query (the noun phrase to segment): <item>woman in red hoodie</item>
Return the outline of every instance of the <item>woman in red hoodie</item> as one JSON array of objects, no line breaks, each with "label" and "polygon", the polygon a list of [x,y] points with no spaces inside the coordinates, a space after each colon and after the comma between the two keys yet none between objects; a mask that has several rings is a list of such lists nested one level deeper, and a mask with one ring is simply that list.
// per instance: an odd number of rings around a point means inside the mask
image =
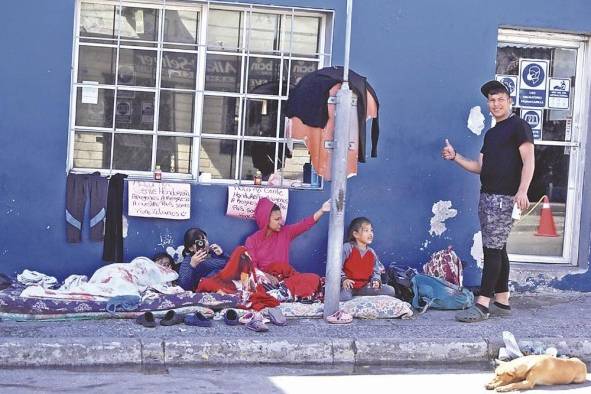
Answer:
[{"label": "woman in red hoodie", "polygon": [[341,278],[342,285],[340,299],[344,301],[350,300],[354,295],[363,296],[387,295],[395,297],[395,289],[391,286],[381,283],[381,273],[383,270],[383,266],[374,250],[369,246],[373,241],[373,230],[371,222],[366,217],[358,217],[351,221],[348,230],[348,242],[343,245],[343,262]]},{"label": "woman in red hoodie", "polygon": [[255,211],[255,217],[259,230],[247,238],[245,245],[252,260],[254,267],[264,272],[270,283],[276,285],[280,280],[284,280],[284,282],[294,297],[309,297],[318,289],[320,281],[319,275],[308,273],[297,273],[289,263],[289,248],[291,241],[299,235],[308,230],[318,221],[323,214],[330,211],[329,201],[325,202],[314,214],[294,224],[284,225],[280,208],[267,198],[261,198],[258,202]]}]

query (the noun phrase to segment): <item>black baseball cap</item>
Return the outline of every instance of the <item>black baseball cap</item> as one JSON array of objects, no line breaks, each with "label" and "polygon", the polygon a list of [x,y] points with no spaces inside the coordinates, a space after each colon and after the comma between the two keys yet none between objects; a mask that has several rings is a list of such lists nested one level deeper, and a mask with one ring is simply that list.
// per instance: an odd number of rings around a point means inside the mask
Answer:
[{"label": "black baseball cap", "polygon": [[483,95],[487,98],[490,91],[494,89],[500,89],[504,90],[507,94],[507,95],[511,95],[509,91],[505,85],[499,81],[495,80],[492,80],[487,82],[481,86],[481,91]]}]

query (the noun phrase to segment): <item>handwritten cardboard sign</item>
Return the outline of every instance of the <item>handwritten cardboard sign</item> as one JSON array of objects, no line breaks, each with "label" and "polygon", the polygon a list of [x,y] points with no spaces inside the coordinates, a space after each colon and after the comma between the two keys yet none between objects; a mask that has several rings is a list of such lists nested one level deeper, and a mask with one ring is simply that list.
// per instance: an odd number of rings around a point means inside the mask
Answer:
[{"label": "handwritten cardboard sign", "polygon": [[253,219],[256,206],[260,198],[266,197],[281,208],[283,218],[286,219],[289,199],[289,189],[257,187],[235,186],[228,186],[228,202],[226,215],[236,217],[247,219]]},{"label": "handwritten cardboard sign", "polygon": [[190,219],[191,195],[190,184],[150,182],[138,181],[128,181],[128,216],[134,216],[182,220],[185,219]]}]

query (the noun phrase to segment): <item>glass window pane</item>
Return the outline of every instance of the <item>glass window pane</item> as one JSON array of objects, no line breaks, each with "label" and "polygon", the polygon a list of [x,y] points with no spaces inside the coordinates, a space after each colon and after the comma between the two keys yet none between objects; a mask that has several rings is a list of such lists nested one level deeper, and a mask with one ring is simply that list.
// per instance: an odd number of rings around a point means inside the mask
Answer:
[{"label": "glass window pane", "polygon": [[109,169],[110,165],[111,143],[112,134],[108,133],[82,132],[76,132],[74,139],[73,164],[74,168]]},{"label": "glass window pane", "polygon": [[562,256],[563,252],[564,230],[564,224],[568,187],[569,157],[569,147],[535,145],[535,173],[528,192],[528,199],[535,203],[544,195],[548,196],[552,213],[558,237],[535,236],[540,220],[541,204],[530,214],[514,225],[508,240],[507,247],[508,253],[549,256]]},{"label": "glass window pane", "polygon": [[160,136],[157,141],[156,165],[160,165],[161,170],[165,172],[187,174],[191,173],[192,139],[185,137],[168,137]]},{"label": "glass window pane", "polygon": [[228,51],[235,51],[242,46],[242,12],[236,11],[219,10],[211,9],[208,14],[207,41],[208,49]]},{"label": "glass window pane", "polygon": [[171,43],[197,44],[198,32],[198,21],[199,13],[196,11],[174,10],[165,10],[164,31],[164,41]]},{"label": "glass window pane", "polygon": [[[96,102],[82,102],[84,88],[80,87],[77,90],[76,116],[75,125],[77,126],[98,127],[113,128],[113,114],[114,90],[108,89],[98,89],[98,92]],[[89,89],[95,89],[97,88],[91,87]]]},{"label": "glass window pane", "polygon": [[319,36],[321,19],[317,17],[312,17],[294,16],[295,21],[292,35],[292,21],[291,16],[285,16],[285,26],[282,30],[282,47],[284,52],[288,52],[295,56],[315,55],[319,50]]},{"label": "glass window pane", "polygon": [[77,82],[89,81],[93,81],[104,84],[114,85],[114,79],[116,63],[116,48],[105,47],[85,46],[79,46],[78,67],[78,73]]},{"label": "glass window pane", "polygon": [[280,68],[281,63],[280,59],[256,57],[252,57],[249,59],[248,88],[248,93],[271,95],[279,95],[279,90]]},{"label": "glass window pane", "polygon": [[122,85],[133,86],[139,86],[154,87],[156,83],[156,63],[157,55],[156,51],[147,50],[125,49],[120,49],[119,56],[118,83]]},{"label": "glass window pane", "polygon": [[115,30],[115,23],[114,23],[117,13],[117,9],[114,5],[96,4],[91,4],[85,2],[81,4],[80,15],[80,28],[79,32],[81,37],[92,37],[112,39],[116,37]]},{"label": "glass window pane", "polygon": [[205,84],[205,90],[231,92],[240,92],[241,72],[241,64],[242,58],[239,56],[231,56],[212,54],[207,54]]},{"label": "glass window pane", "polygon": [[249,39],[248,48],[250,52],[264,52],[271,53],[279,50],[279,15],[262,13],[252,13],[250,17],[249,32]]},{"label": "glass window pane", "polygon": [[195,90],[196,82],[196,74],[197,54],[182,52],[163,52],[162,57],[162,64],[161,87],[166,88],[174,88]]},{"label": "glass window pane", "polygon": [[293,146],[293,150],[290,151],[285,144],[282,144],[282,150],[285,155],[285,164],[282,169],[281,173],[283,178],[283,186],[299,186],[304,185],[319,188],[321,185],[321,177],[318,176],[311,164],[311,160],[309,152],[306,146],[302,143],[295,143]]},{"label": "glass window pane", "polygon": [[[139,40],[155,42],[158,38],[158,19],[159,11],[155,9],[131,7],[122,7],[121,12],[121,18],[119,18],[119,25],[121,40],[132,40],[126,42],[127,45],[134,45],[133,41]],[[144,46],[151,44],[145,43],[140,44]],[[155,44],[150,45],[155,46]]]},{"label": "glass window pane", "polygon": [[162,90],[160,94],[159,125],[158,129],[163,131],[184,132],[193,132],[195,97],[194,93],[185,93]]},{"label": "glass window pane", "polygon": [[203,112],[202,129],[202,133],[209,133],[233,135],[238,135],[238,124],[240,100],[235,97],[211,96],[204,96]]},{"label": "glass window pane", "polygon": [[277,120],[278,102],[277,100],[255,99],[247,99],[245,106],[245,136],[272,137],[277,137]]},{"label": "glass window pane", "polygon": [[291,60],[290,81],[290,86],[295,86],[304,76],[317,70],[318,68],[318,62],[313,61]]},{"label": "glass window pane", "polygon": [[199,162],[199,174],[210,173],[213,179],[235,179],[236,153],[237,141],[231,140],[201,139],[201,144]]},{"label": "glass window pane", "polygon": [[242,176],[241,180],[250,180],[252,181],[257,170],[261,171],[263,179],[266,181],[271,174],[275,171],[276,142],[243,141],[243,145]]},{"label": "glass window pane", "polygon": [[153,136],[147,135],[125,134],[114,134],[113,164],[113,169],[120,170],[143,171],[151,171],[152,144]]},{"label": "glass window pane", "polygon": [[128,91],[119,90],[117,96],[117,100],[115,120],[115,128],[120,129],[153,130],[154,120],[154,93],[150,92]]}]

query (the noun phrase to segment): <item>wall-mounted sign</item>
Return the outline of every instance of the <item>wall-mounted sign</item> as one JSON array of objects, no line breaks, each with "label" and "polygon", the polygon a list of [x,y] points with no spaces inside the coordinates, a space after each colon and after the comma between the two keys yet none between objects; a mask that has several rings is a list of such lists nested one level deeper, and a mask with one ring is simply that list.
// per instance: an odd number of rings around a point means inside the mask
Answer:
[{"label": "wall-mounted sign", "polygon": [[495,79],[500,82],[503,83],[508,90],[509,91],[512,102],[514,104],[516,103],[517,89],[517,79],[518,79],[516,75],[497,75],[496,74]]},{"label": "wall-mounted sign", "polygon": [[260,198],[266,197],[281,208],[282,215],[284,219],[286,218],[289,200],[289,190],[280,188],[251,187],[239,186],[228,186],[228,202],[226,215],[236,217],[247,219],[253,219],[256,206]]},{"label": "wall-mounted sign", "polygon": [[543,113],[543,110],[537,109],[525,108],[521,108],[521,117],[529,124],[532,129],[533,135],[535,140],[541,140],[542,138]]},{"label": "wall-mounted sign", "polygon": [[549,78],[548,95],[548,108],[553,109],[569,109],[570,103],[570,93],[571,83],[570,79],[566,78]]},{"label": "wall-mounted sign", "polygon": [[191,195],[190,184],[135,181],[128,181],[128,215],[133,216],[159,218],[184,220],[182,219],[190,219]]},{"label": "wall-mounted sign", "polygon": [[518,106],[523,107],[538,108],[542,108],[546,107],[547,88],[547,80],[548,60],[520,59],[519,64],[519,79],[518,102]]},{"label": "wall-mounted sign", "polygon": [[81,103],[86,104],[98,104],[98,81],[83,81],[84,86],[82,88],[82,94]]}]

